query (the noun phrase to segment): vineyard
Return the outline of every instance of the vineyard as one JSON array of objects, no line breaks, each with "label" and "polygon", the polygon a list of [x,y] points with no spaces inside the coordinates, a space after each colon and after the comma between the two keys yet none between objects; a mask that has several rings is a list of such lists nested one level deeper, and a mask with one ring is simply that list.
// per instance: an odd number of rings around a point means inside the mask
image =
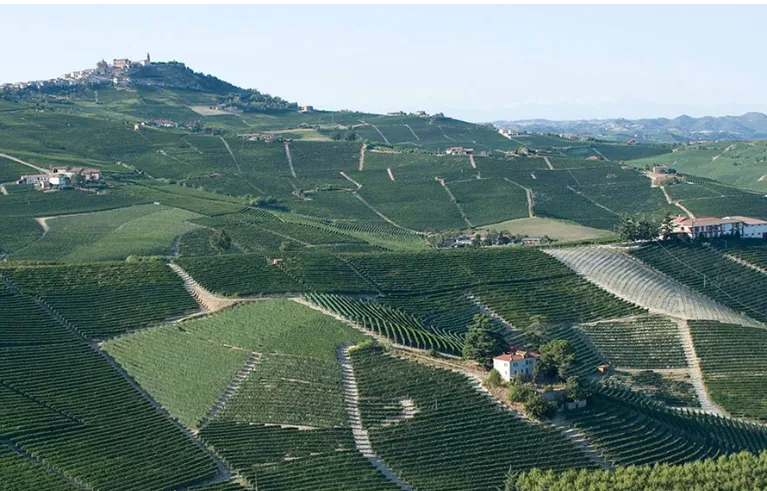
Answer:
[{"label": "vineyard", "polygon": [[641,396],[630,393],[624,389],[604,388],[590,398],[587,407],[566,413],[567,419],[587,436],[590,442],[612,465],[644,465],[662,463],[678,464],[746,450],[757,453],[767,448],[767,430],[760,426],[714,416],[667,409]]},{"label": "vineyard", "polygon": [[[680,282],[706,295],[736,312],[762,322],[767,321],[767,311],[765,307],[767,299],[767,276],[746,266],[737,263],[714,251],[700,247],[668,243],[657,243],[636,250],[632,254],[647,264]],[[708,319],[729,322],[725,319],[708,317]],[[739,324],[743,321],[734,321]]]},{"label": "vineyard", "polygon": [[97,263],[75,266],[54,265],[9,267],[0,268],[0,275],[12,283],[24,293],[37,297],[65,319],[74,325],[79,333],[88,338],[105,338],[165,321],[198,310],[198,305],[184,288],[182,280],[163,263],[152,261],[138,263]]},{"label": "vineyard", "polygon": [[655,312],[679,318],[696,319],[707,319],[738,323],[749,322],[746,318],[718,304],[706,296],[675,281],[679,279],[660,268],[660,272],[618,250],[604,247],[551,248],[546,251],[601,288],[625,300]]},{"label": "vineyard", "polygon": [[690,323],[690,330],[701,365],[706,386],[712,398],[734,416],[767,421],[767,400],[764,395],[764,388],[767,381],[767,329],[757,328],[713,322],[698,321]]},{"label": "vineyard", "polygon": [[175,326],[141,331],[107,341],[103,347],[126,371],[180,422],[188,427],[196,427],[202,418],[209,410],[249,357],[250,352],[243,349],[236,349],[179,331]]},{"label": "vineyard", "polygon": [[197,214],[183,210],[151,205],[141,205],[132,207],[48,220],[49,230],[42,239],[13,253],[12,260],[61,260],[67,262],[88,262],[125,259],[128,255],[166,255],[170,253],[171,245],[174,237],[196,227],[185,222],[200,216]]},{"label": "vineyard", "polygon": [[291,425],[317,427],[336,427],[345,425],[346,414],[343,405],[340,368],[335,360],[320,360],[302,355],[267,354],[261,357],[252,373],[218,415],[218,419],[246,424],[257,423]]},{"label": "vineyard", "polygon": [[753,486],[763,486],[767,478],[767,452],[756,455],[741,453],[713,459],[690,462],[680,465],[665,465],[620,467],[614,470],[582,470],[578,472],[559,472],[534,470],[523,474],[512,481],[518,491],[536,491],[543,489],[550,491],[590,491],[594,489],[605,489],[625,491],[644,489],[704,489],[708,486],[714,485],[718,491],[740,491]]},{"label": "vineyard", "polygon": [[[685,483],[673,489],[767,489],[767,434],[767,361],[767,250],[762,241],[717,241],[709,247],[662,242],[636,246],[626,253],[614,246],[569,247],[566,240],[614,239],[624,213],[654,218],[681,211],[667,201],[664,191],[698,216],[745,215],[767,219],[767,199],[761,194],[729,185],[764,186],[751,166],[745,179],[732,174],[733,153],[760,156],[753,145],[713,146],[694,161],[709,170],[719,154],[730,170],[710,169],[731,184],[685,175],[658,189],[638,168],[672,147],[569,139],[550,134],[501,135],[495,127],[464,122],[440,115],[313,110],[299,113],[295,104],[261,94],[282,107],[226,112],[247,94],[226,82],[182,68],[200,87],[69,87],[64,93],[3,91],[0,97],[1,152],[44,169],[62,165],[99,168],[99,181],[44,192],[16,182],[20,175],[39,171],[0,156],[0,479],[0,490],[188,491],[466,491],[587,489],[671,489],[670,478]],[[588,405],[541,415],[527,407],[541,401],[508,402],[508,386],[494,384],[464,353],[497,354],[506,344],[539,348],[543,370],[537,389],[544,396],[563,387],[573,400],[573,380],[548,386],[550,373],[578,375]],[[553,246],[441,247],[447,238],[489,229],[556,240]],[[478,313],[489,317],[487,331],[470,326]]]},{"label": "vineyard", "polygon": [[355,448],[351,430],[347,428],[334,428],[307,430],[285,427],[235,423],[227,421],[214,421],[201,432],[202,438],[216,449],[230,466],[238,470],[249,483],[258,483],[258,488],[265,491],[289,491],[300,489],[309,491],[330,490],[357,491],[393,491],[400,488],[385,479]]},{"label": "vineyard", "polygon": [[612,364],[622,368],[651,369],[686,368],[687,364],[679,333],[679,328],[675,322],[661,316],[645,316],[641,317],[580,324],[579,329],[585,333],[594,345]]},{"label": "vineyard", "polygon": [[[556,430],[546,426],[527,423],[476,390],[463,375],[392,357],[372,350],[356,350],[351,355],[360,391],[360,405],[363,423],[367,429],[377,454],[415,488],[426,490],[494,489],[503,485],[504,475],[510,470],[527,470],[533,467],[561,469],[573,467],[593,467],[592,463]],[[400,400],[410,398],[419,412],[413,417],[385,427],[384,423],[392,414],[392,407],[400,407]]]},{"label": "vineyard", "polygon": [[749,264],[767,271],[767,248],[762,244],[756,243],[754,244],[748,244],[732,250],[728,250],[724,252],[744,261]]},{"label": "vineyard", "polygon": [[483,286],[472,290],[479,300],[514,326],[521,327],[531,324],[534,318],[540,317],[551,323],[571,322],[575,323],[596,321],[600,319],[622,317],[640,314],[643,310],[604,291],[582,279],[574,276],[569,278],[551,279],[529,282],[510,283],[503,285]]},{"label": "vineyard", "polygon": [[[4,296],[3,301],[18,299],[17,313],[24,313],[29,318],[19,321],[3,318],[8,331],[28,331],[31,337],[23,343],[6,338],[0,346],[0,396],[4,410],[0,423],[0,437],[4,444],[0,464],[6,484],[20,478],[40,483],[41,489],[74,489],[51,482],[49,472],[6,453],[8,446],[30,455],[69,481],[99,489],[155,489],[199,482],[215,475],[216,469],[212,460],[154,409],[111,368],[103,358],[89,349],[63,325],[39,311],[35,314],[31,304],[24,304],[24,298]],[[39,368],[30,373],[29,365]],[[61,333],[54,333],[57,325]]]},{"label": "vineyard", "polygon": [[[418,319],[411,315],[384,305],[359,301],[340,296],[330,295],[309,294],[305,297],[307,301],[335,314],[339,315],[362,326],[367,329],[396,343],[426,350],[432,350],[449,353],[459,354],[463,343],[463,337],[457,333],[442,331],[431,327],[427,327]],[[468,323],[462,326],[463,331]]]}]

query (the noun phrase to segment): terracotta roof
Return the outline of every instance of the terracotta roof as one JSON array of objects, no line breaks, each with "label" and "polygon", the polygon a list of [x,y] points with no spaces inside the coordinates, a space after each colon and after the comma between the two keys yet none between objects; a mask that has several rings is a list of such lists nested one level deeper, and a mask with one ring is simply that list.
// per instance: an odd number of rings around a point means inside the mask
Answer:
[{"label": "terracotta roof", "polygon": [[732,216],[730,217],[723,217],[726,219],[730,219],[742,222],[748,225],[760,225],[767,224],[767,221],[750,217],[742,216]]},{"label": "terracotta roof", "polygon": [[494,360],[505,361],[516,361],[524,359],[529,359],[533,358],[536,359],[540,357],[538,353],[531,351],[518,350],[512,353],[505,353],[501,355],[494,357]]}]

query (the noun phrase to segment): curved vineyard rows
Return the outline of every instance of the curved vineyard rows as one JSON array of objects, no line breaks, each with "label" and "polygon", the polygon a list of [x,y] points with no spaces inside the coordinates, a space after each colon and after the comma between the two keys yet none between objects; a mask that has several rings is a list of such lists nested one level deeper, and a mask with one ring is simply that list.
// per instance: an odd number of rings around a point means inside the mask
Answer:
[{"label": "curved vineyard rows", "polygon": [[[547,425],[530,424],[498,404],[495,400],[477,391],[464,375],[389,356],[374,350],[354,350],[351,356],[360,395],[359,402],[363,425],[367,430],[377,455],[415,489],[422,491],[454,491],[472,489],[496,489],[502,486],[504,477],[509,470],[526,470],[534,467],[559,469],[576,468],[592,468],[596,465],[558,430]],[[385,424],[395,413],[392,408],[401,408],[402,399],[411,399],[418,412],[415,416],[392,425]]]},{"label": "curved vineyard rows", "polygon": [[626,254],[612,248],[600,247],[551,248],[545,251],[558,259],[595,284],[614,295],[655,312],[679,318],[716,320],[724,322],[755,324],[753,321],[680,284],[668,277]]}]

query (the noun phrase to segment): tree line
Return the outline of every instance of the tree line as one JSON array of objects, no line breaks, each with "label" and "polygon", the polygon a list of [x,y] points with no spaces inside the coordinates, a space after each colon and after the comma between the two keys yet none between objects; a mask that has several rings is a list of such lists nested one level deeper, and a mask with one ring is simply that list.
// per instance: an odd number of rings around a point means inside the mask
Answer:
[{"label": "tree line", "polygon": [[717,458],[691,462],[680,465],[659,464],[651,466],[639,466],[619,467],[613,470],[601,470],[573,469],[558,473],[550,470],[545,471],[536,468],[524,473],[511,472],[507,475],[505,491],[588,491],[599,490],[622,491],[656,491],[671,490],[700,491],[730,491],[763,490],[767,489],[767,451],[757,455],[743,452]]}]

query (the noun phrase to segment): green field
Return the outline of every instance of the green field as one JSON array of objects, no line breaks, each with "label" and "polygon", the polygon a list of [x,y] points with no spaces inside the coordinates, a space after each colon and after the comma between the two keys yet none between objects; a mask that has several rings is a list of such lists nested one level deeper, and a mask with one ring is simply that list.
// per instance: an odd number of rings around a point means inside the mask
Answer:
[{"label": "green field", "polygon": [[642,168],[648,165],[667,165],[684,173],[716,180],[732,185],[767,193],[767,179],[763,178],[767,173],[764,163],[767,159],[767,143],[762,141],[746,142],[720,141],[685,146],[675,152],[632,161],[632,165]]},{"label": "green field", "polygon": [[600,239],[608,239],[615,236],[608,231],[587,227],[574,223],[557,220],[538,217],[532,218],[524,218],[506,221],[485,226],[483,228],[496,231],[508,231],[510,234],[534,237],[541,237],[545,236],[562,241],[574,241]]}]

